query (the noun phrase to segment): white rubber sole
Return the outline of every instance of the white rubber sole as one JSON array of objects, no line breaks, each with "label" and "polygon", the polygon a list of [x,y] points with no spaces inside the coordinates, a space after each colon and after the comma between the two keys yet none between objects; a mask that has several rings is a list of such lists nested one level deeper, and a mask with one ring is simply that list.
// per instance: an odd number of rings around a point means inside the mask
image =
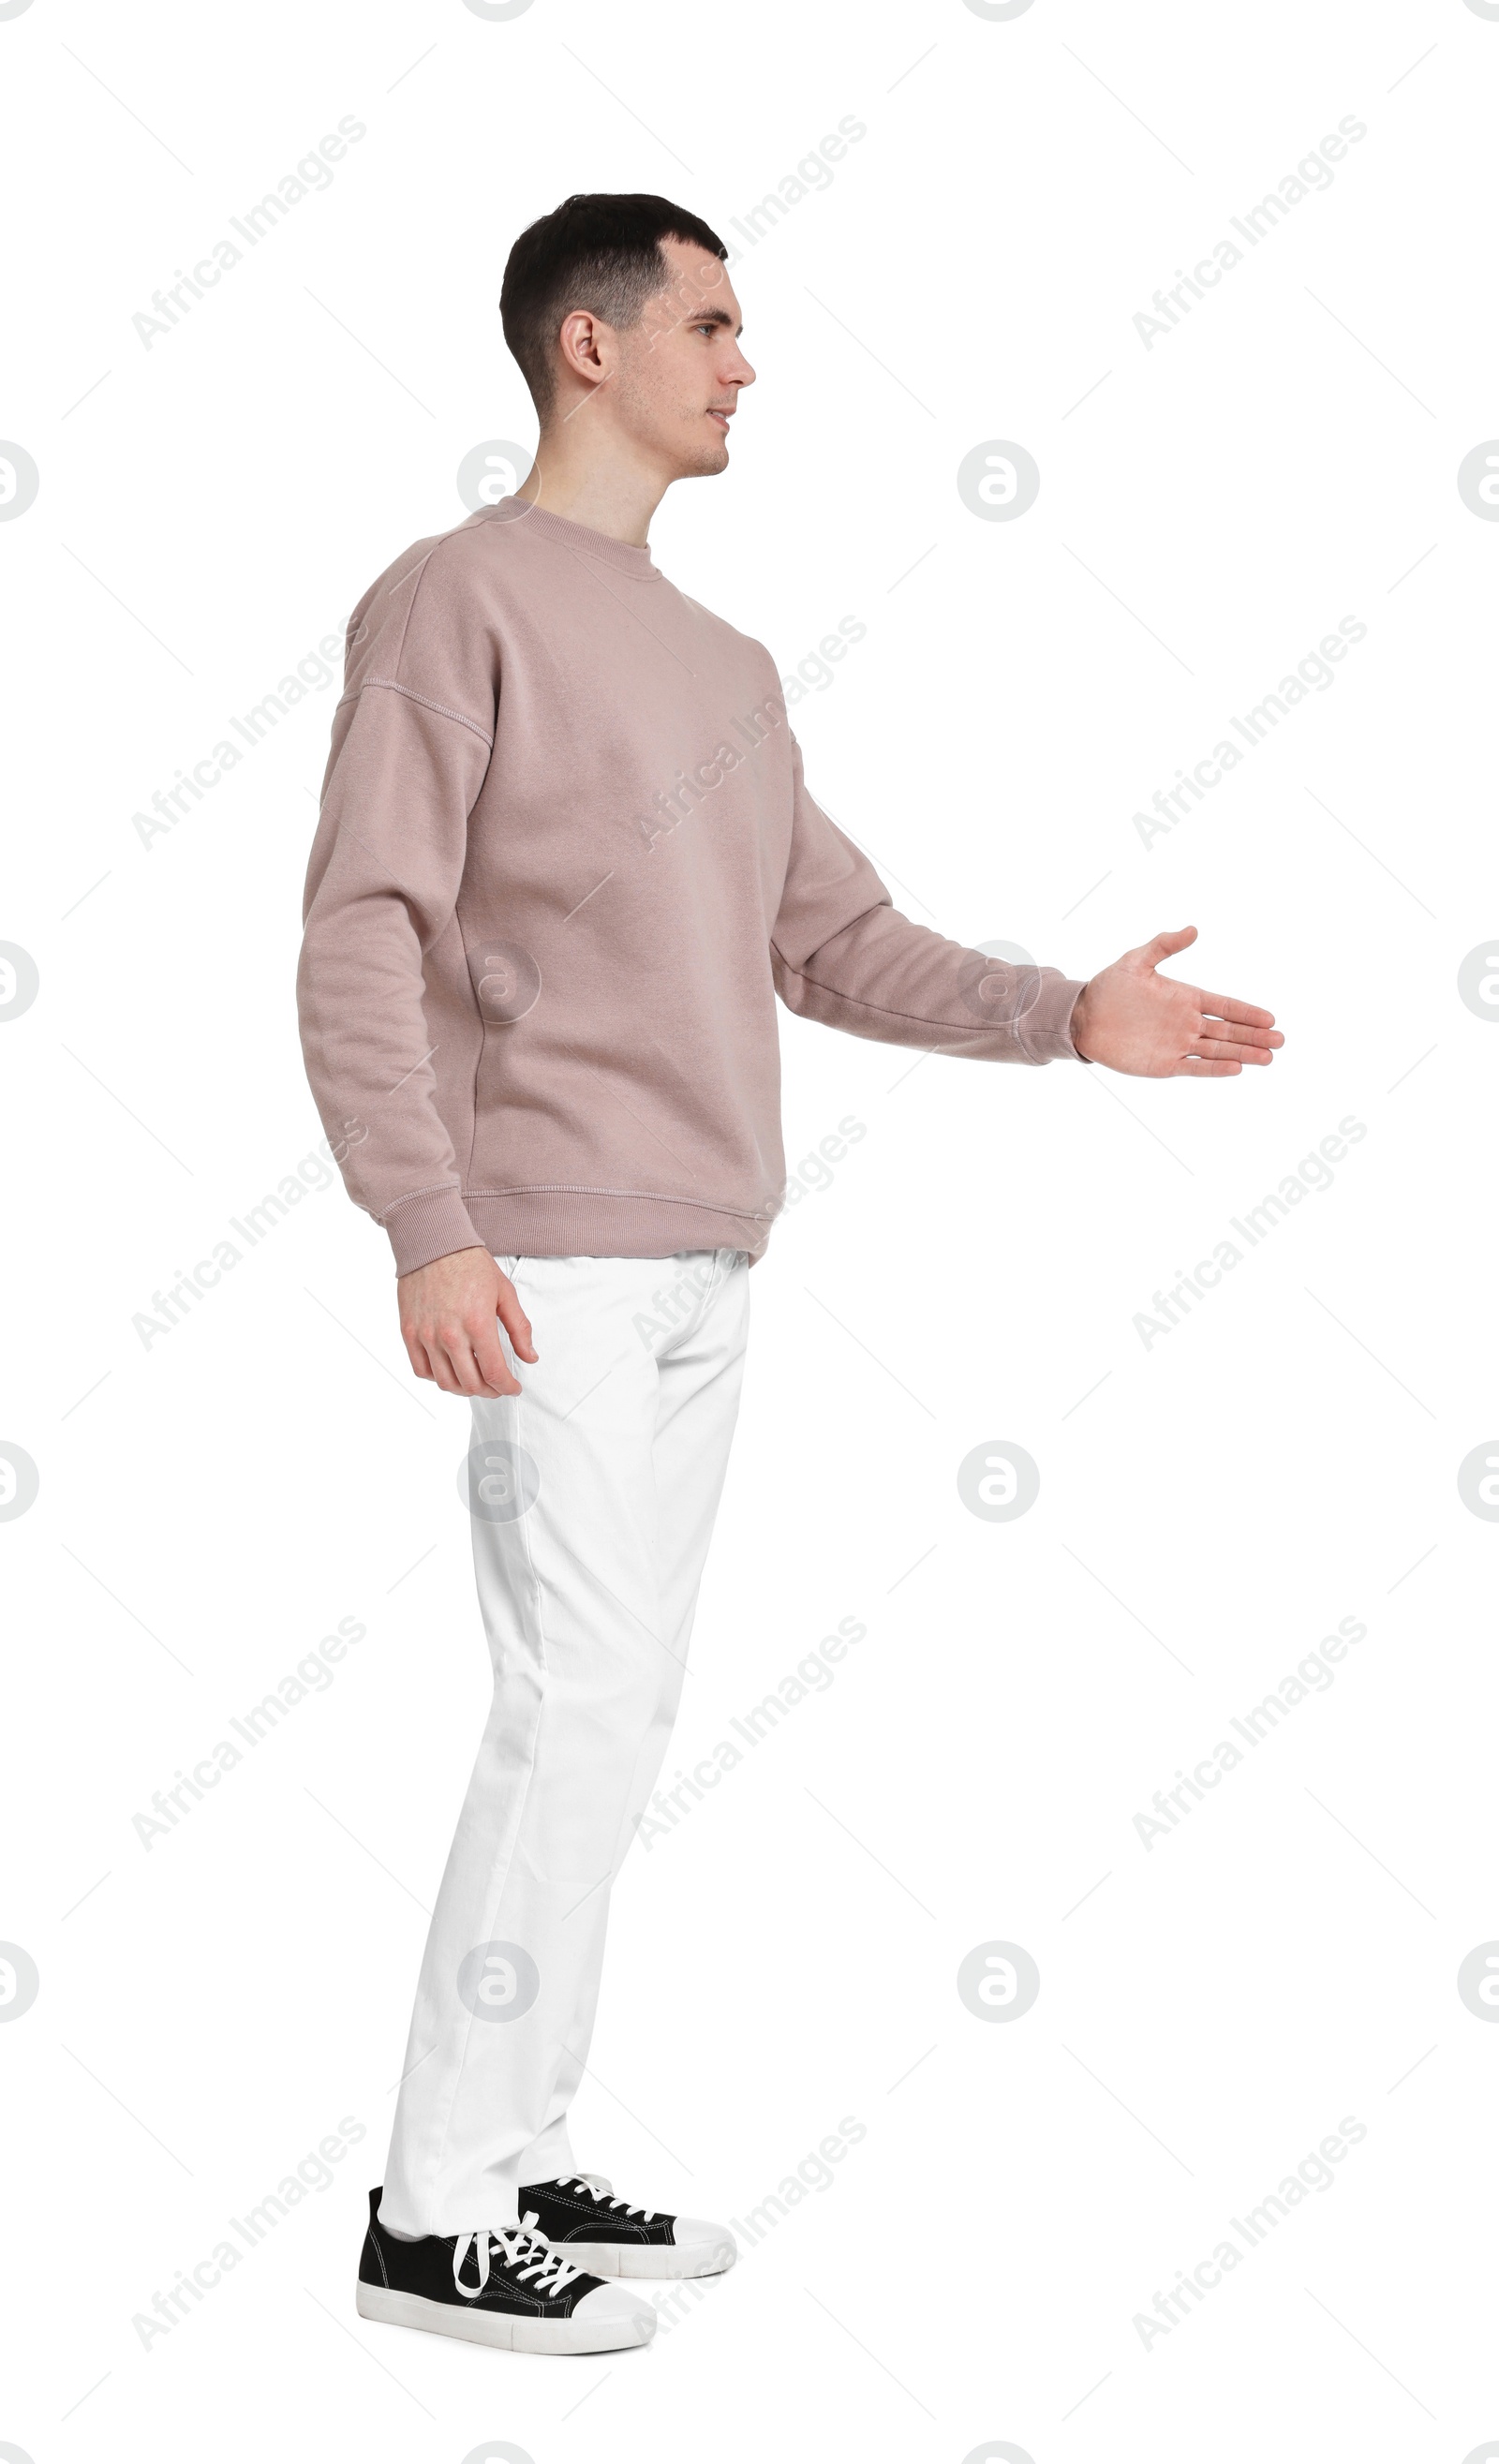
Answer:
[{"label": "white rubber sole", "polygon": [[366,2319],[519,2352],[560,2355],[574,2355],[624,2348],[649,2342],[657,2329],[654,2312],[644,2311],[626,2318],[561,2317],[555,2320],[530,2319],[467,2307],[463,2310],[360,2280],[357,2284],[357,2310]]},{"label": "white rubber sole", "polygon": [[581,2267],[585,2273],[603,2277],[645,2279],[682,2279],[719,2274],[734,2266],[738,2255],[737,2245],[727,2238],[721,2243],[692,2246],[562,2242],[552,2245],[562,2251],[569,2264]]}]

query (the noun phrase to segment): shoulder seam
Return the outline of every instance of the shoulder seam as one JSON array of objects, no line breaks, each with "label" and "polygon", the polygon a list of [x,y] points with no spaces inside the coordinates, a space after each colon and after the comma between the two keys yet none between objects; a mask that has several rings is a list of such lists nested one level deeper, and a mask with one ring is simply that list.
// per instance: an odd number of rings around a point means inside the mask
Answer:
[{"label": "shoulder seam", "polygon": [[493,750],[494,738],[482,726],[464,714],[416,691],[394,678],[371,675],[364,679],[358,691],[342,697],[338,707],[342,707],[347,701],[357,701],[364,691],[373,687],[394,691],[421,706],[450,718],[476,734],[489,749]]},{"label": "shoulder seam", "polygon": [[[468,533],[469,525],[465,522],[435,538],[414,571],[411,596],[403,617],[400,639],[395,648],[394,663],[397,669],[402,665],[410,621],[431,560],[441,549]],[[416,693],[411,693],[410,697],[474,729],[493,750],[494,737],[464,715]],[[396,689],[410,693],[410,689],[400,686],[395,679],[371,679],[365,681],[395,685]]]}]

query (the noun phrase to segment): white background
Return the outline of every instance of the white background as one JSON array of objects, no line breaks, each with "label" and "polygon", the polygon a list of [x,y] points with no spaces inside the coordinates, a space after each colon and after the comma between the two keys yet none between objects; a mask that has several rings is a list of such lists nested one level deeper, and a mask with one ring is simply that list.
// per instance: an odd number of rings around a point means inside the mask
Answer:
[{"label": "white background", "polygon": [[[1499,1038],[1458,996],[1458,967],[1494,927],[1491,688],[1498,530],[1459,497],[1458,464],[1499,429],[1491,275],[1499,27],[1459,0],[1273,0],[1251,11],[1040,0],[1010,23],[964,7],[536,5],[497,24],[452,1],[228,11],[38,0],[4,23],[7,436],[35,459],[39,495],[0,532],[16,824],[1,935],[35,958],[40,995],[3,1034],[11,1115],[6,1439],[39,1465],[38,1501],[8,1525],[0,1933],[37,1963],[38,1998],[0,2032],[8,2142],[0,2437],[28,2457],[341,2455],[453,2464],[502,2440],[540,2464],[608,2455],[1256,2459],[1274,2452],[1431,2464],[1499,2453],[1492,2231],[1498,2035],[1459,1998],[1459,1961],[1495,1935],[1493,1526],[1461,1502],[1458,1463],[1493,1435],[1491,1084]],[[143,846],[132,818],[277,685],[407,542],[464,519],[453,474],[475,442],[535,437],[495,307],[511,239],[571,189],[646,187],[681,200],[733,240],[755,386],[717,483],[676,489],[652,527],[657,562],[792,666],[847,614],[868,636],[793,715],[813,792],[873,852],[909,913],[1087,974],[1164,925],[1201,927],[1180,974],[1273,1007],[1289,1040],[1270,1071],[1205,1087],[927,1061],[787,1023],[785,1124],[793,1163],[851,1113],[867,1133],[783,1221],[754,1280],[751,1374],[670,1771],[698,1758],[845,1617],[869,1628],[844,1665],[622,1880],[578,2147],[635,2199],[743,2217],[849,2117],[866,2136],[642,2354],[542,2363],[364,2325],[351,2301],[367,2185],[379,2177],[423,1932],[488,1696],[456,1473],[467,1411],[408,1375],[386,1241],[334,1188],[312,1194],[171,1331],[143,1344],[132,1319],[318,1146],[292,1001],[301,884],[337,687],[312,693],[172,830]],[[148,1848],[132,1821],[346,1616],[368,1629],[336,1677]],[[1201,807],[1148,847],[1132,821],[1348,615],[1367,636]],[[1147,350],[1132,320],[1349,114],[1368,134],[1217,289]],[[131,321],[348,114],[367,130],[316,192],[147,349]],[[1134,1820],[1347,1617],[1368,1637],[1217,1790],[1147,1849]],[[1187,1317],[1147,1346],[1133,1320],[1351,1114],[1367,1135]],[[348,2116],[365,2139],[167,2334],[131,2323]],[[1367,2134],[1167,2335],[1133,2323],[1349,2117]],[[977,519],[957,492],[961,457],[997,437],[1035,455],[1040,499],[1016,521]],[[988,2025],[959,1999],[959,1962],[989,1941],[1023,1945],[1043,1983],[1024,2019]],[[1010,1524],[964,1508],[956,1467],[989,1441],[1035,1457],[1040,1499]],[[755,246],[731,229],[849,114],[868,134]]]}]

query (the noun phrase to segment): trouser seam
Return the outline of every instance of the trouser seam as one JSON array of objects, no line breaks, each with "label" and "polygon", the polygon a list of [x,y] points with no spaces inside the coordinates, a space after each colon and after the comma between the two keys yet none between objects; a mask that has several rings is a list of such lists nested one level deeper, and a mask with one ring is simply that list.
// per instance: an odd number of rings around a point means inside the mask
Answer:
[{"label": "trouser seam", "polygon": [[663,1360],[672,1357],[679,1348],[700,1332],[723,1276],[724,1257],[738,1254],[721,1248],[713,1252],[713,1267],[706,1287],[699,1299],[698,1306],[675,1338],[664,1347],[658,1357]]}]

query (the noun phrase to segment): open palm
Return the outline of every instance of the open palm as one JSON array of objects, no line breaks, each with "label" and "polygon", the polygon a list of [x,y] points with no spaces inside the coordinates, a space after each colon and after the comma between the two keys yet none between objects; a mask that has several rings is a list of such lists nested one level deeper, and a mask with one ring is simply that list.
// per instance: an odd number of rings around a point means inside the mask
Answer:
[{"label": "open palm", "polygon": [[1157,966],[1197,940],[1197,927],[1158,934],[1145,946],[1128,952],[1086,984],[1072,1014],[1073,1042],[1084,1058],[1128,1075],[1157,1078],[1180,1075],[1205,1078],[1238,1075],[1245,1065],[1266,1066],[1284,1041],[1269,1011],[1157,975]]}]

